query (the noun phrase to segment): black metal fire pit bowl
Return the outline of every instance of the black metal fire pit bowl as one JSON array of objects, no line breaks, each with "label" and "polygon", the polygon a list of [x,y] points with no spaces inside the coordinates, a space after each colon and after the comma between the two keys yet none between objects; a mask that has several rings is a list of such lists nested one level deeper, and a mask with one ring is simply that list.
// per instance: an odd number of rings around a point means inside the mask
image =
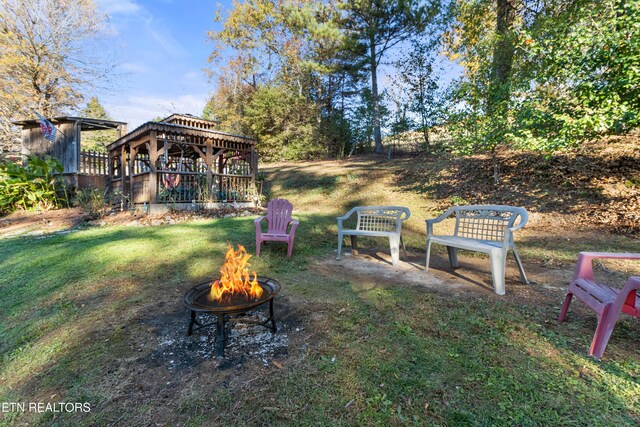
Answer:
[{"label": "black metal fire pit bowl", "polygon": [[[274,298],[279,292],[282,286],[275,280],[258,276],[257,281],[264,291],[261,297],[256,300],[248,300],[240,296],[233,296],[230,300],[222,302],[212,300],[210,294],[211,282],[205,282],[197,285],[187,291],[184,296],[183,302],[190,311],[190,319],[186,335],[192,335],[193,331],[206,327],[216,325],[216,337],[215,344],[217,357],[224,357],[224,349],[228,334],[227,327],[227,322],[239,322],[259,325],[269,329],[273,333],[277,332],[273,309]],[[267,320],[262,321],[243,318],[239,319],[231,316],[245,313],[253,309],[269,302],[269,316]],[[203,324],[197,320],[197,313],[208,313],[216,316],[216,322]]]}]

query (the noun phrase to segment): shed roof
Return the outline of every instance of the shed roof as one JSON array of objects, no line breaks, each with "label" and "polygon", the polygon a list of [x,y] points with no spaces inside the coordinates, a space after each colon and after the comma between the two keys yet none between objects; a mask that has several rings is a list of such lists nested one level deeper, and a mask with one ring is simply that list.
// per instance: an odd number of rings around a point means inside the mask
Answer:
[{"label": "shed roof", "polygon": [[[80,125],[81,130],[90,131],[95,130],[116,129],[120,126],[127,125],[127,123],[118,121],[85,117],[65,116],[60,116],[49,119],[53,124],[73,123],[78,122]],[[25,120],[21,120],[13,121],[12,123],[23,128],[39,127],[39,120],[35,119],[27,119]]]}]

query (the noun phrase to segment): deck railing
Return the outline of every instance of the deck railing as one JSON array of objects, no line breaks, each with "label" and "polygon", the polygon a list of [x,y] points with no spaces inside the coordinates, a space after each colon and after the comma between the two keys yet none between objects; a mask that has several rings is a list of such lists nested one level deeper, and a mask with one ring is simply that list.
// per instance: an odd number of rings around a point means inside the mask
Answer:
[{"label": "deck railing", "polygon": [[160,171],[157,174],[156,197],[157,203],[188,203],[195,202],[199,203],[210,202],[240,202],[253,201],[257,193],[255,185],[251,176],[244,176],[220,174],[213,174],[210,186],[207,186],[207,173],[185,172]]}]

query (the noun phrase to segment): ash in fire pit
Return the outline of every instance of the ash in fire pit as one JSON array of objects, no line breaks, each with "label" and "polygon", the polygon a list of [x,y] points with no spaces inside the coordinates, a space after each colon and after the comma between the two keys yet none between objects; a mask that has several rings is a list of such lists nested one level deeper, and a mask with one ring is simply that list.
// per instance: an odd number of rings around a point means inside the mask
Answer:
[{"label": "ash in fire pit", "polygon": [[[248,261],[250,257],[242,245],[238,245],[239,249],[235,251],[230,246],[225,256],[226,260],[220,271],[221,275],[219,279],[210,284],[206,282],[191,288],[185,295],[183,301],[190,311],[190,319],[186,335],[192,335],[193,331],[215,325],[216,329],[215,345],[217,357],[224,357],[225,344],[230,337],[230,322],[240,322],[260,325],[270,329],[274,334],[277,330],[273,309],[274,298],[280,290],[280,285],[277,281],[267,278],[258,278],[255,272],[252,281],[249,276]],[[267,303],[269,304],[269,317],[264,321],[249,319],[241,316],[252,309]],[[205,323],[198,319],[198,313],[207,313],[216,317],[216,322]]]},{"label": "ash in fire pit", "polygon": [[[278,322],[279,331],[276,335],[259,326],[247,323],[234,323],[232,328],[228,331],[224,353],[224,359],[217,358],[216,338],[217,332],[215,328],[202,328],[189,337],[184,332],[184,323],[178,321],[185,315],[182,311],[168,318],[160,319],[156,318],[150,323],[156,326],[157,339],[153,356],[153,364],[166,366],[170,370],[179,370],[188,369],[210,360],[216,360],[216,365],[221,368],[235,366],[249,360],[253,360],[267,366],[272,360],[288,354],[290,338],[288,332],[292,327],[289,322],[284,323]],[[259,322],[267,321],[268,315],[263,309],[249,311],[244,317]],[[203,322],[215,322],[217,316],[204,313],[199,315]]]}]

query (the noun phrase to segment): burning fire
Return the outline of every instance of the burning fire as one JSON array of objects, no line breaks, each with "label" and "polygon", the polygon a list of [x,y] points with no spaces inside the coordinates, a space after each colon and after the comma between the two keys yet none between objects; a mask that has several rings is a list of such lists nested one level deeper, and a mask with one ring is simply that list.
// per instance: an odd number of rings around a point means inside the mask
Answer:
[{"label": "burning fire", "polygon": [[251,257],[243,246],[239,244],[236,252],[230,244],[225,256],[225,262],[220,270],[220,279],[214,281],[211,286],[211,298],[216,301],[221,301],[226,297],[230,297],[233,295],[244,295],[248,300],[261,298],[260,297],[264,291],[257,281],[257,275],[255,271],[253,273],[253,280],[250,280],[249,271],[249,265],[248,261]]}]

